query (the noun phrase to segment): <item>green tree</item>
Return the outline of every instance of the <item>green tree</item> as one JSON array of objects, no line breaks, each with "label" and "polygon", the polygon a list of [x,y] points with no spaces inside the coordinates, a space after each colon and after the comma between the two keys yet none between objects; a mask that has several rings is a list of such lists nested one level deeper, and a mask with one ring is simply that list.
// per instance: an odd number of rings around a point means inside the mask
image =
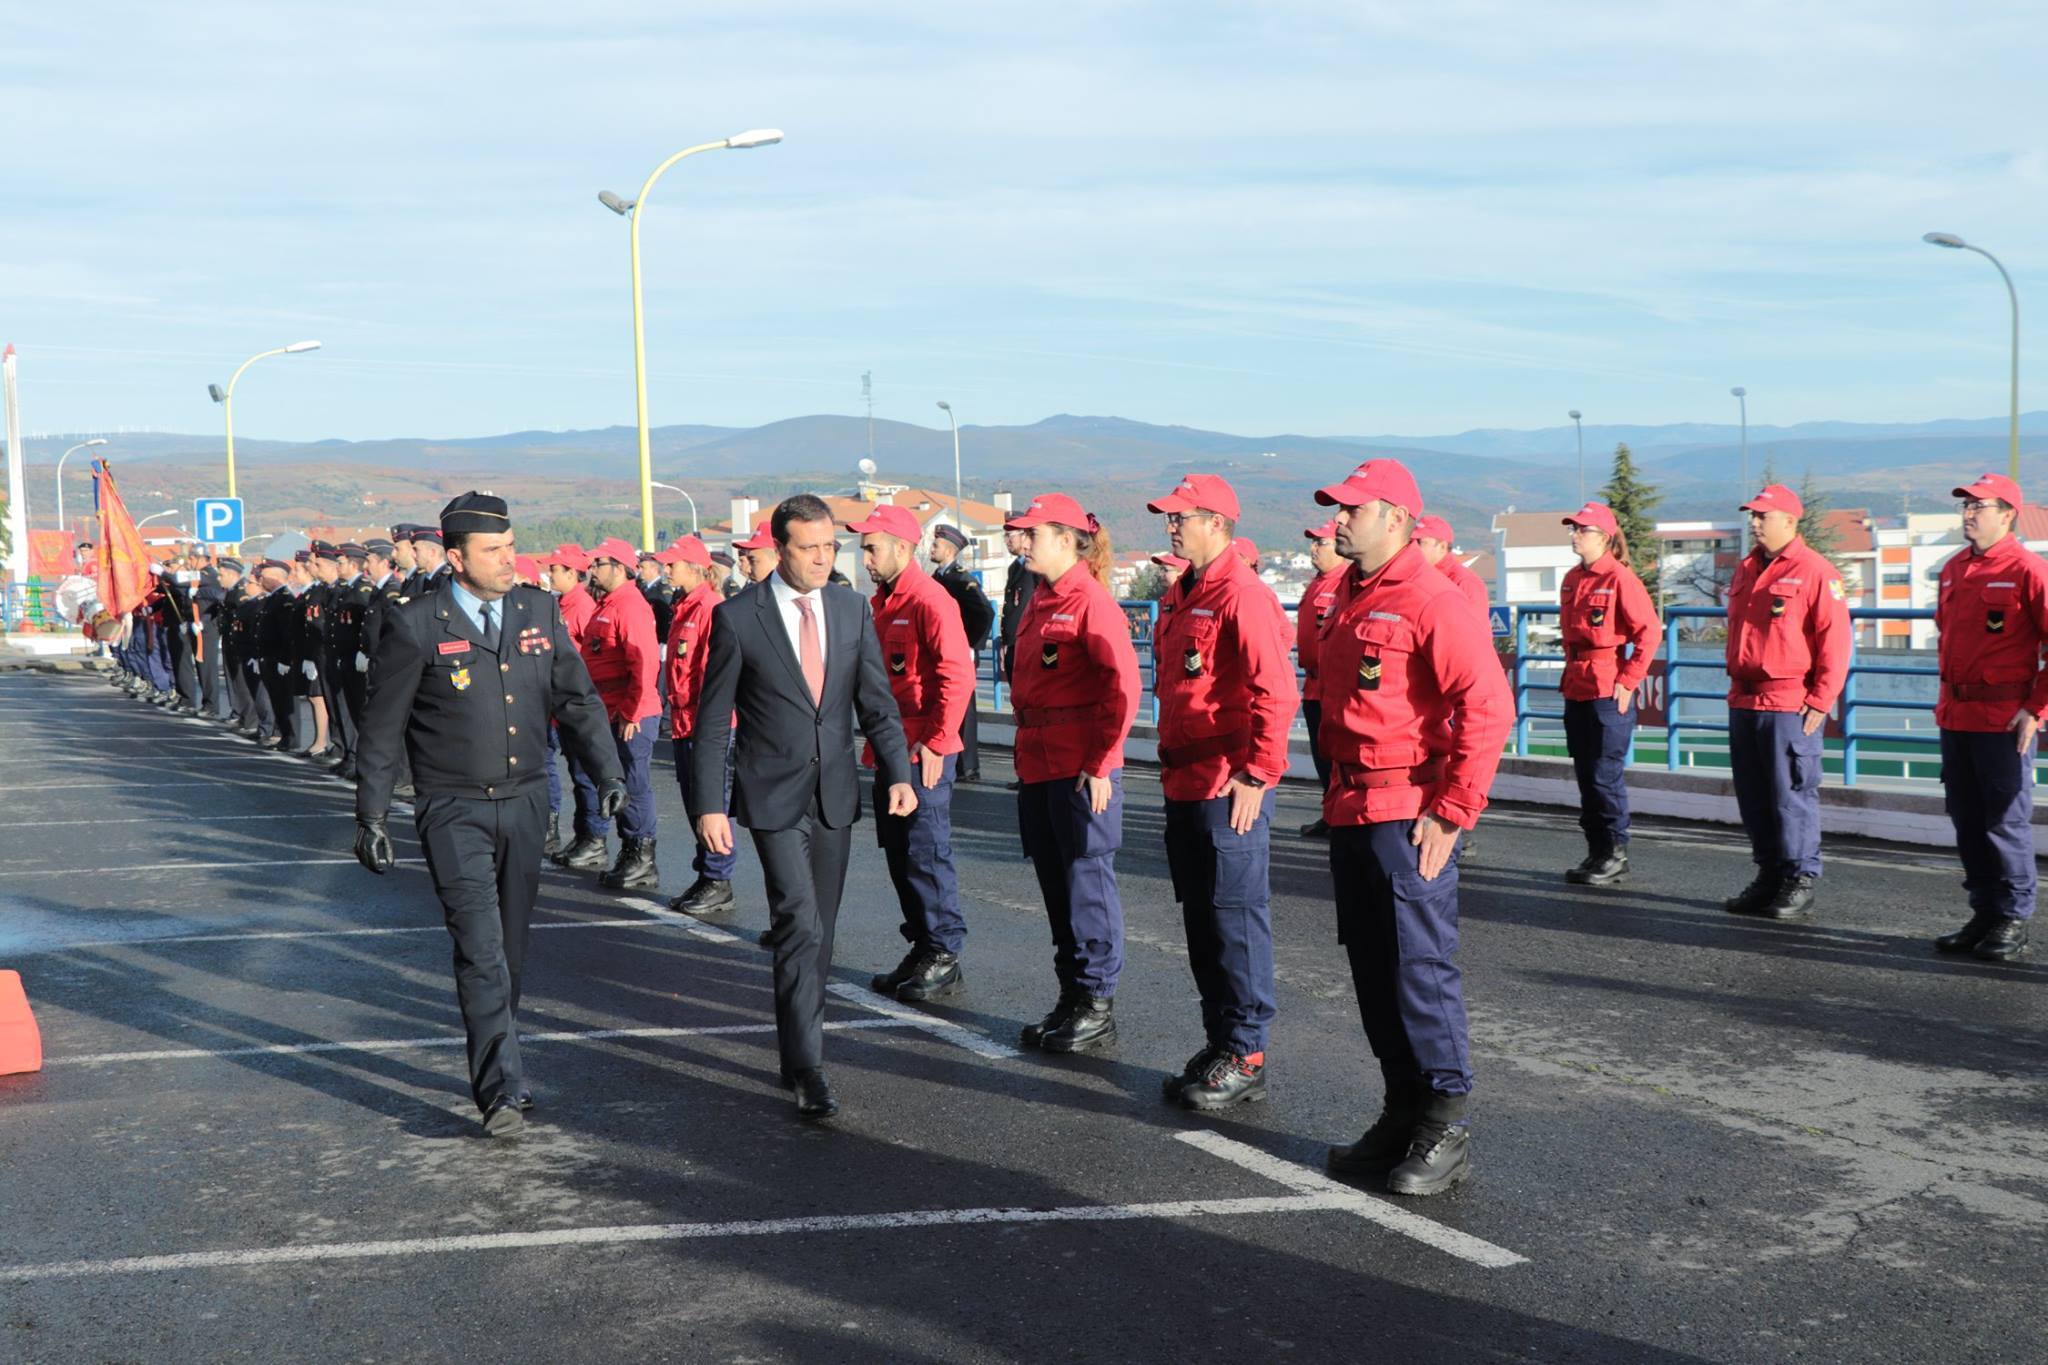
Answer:
[{"label": "green tree", "polygon": [[1617,444],[1609,480],[1600,494],[1612,509],[1629,550],[1631,566],[1651,591],[1654,598],[1662,602],[1661,573],[1653,512],[1662,500],[1655,487],[1641,478],[1626,442]]},{"label": "green tree", "polygon": [[1836,552],[1839,537],[1834,528],[1826,524],[1824,518],[1830,507],[1826,494],[1819,489],[1809,468],[1803,473],[1798,492],[1803,510],[1798,526],[1798,533],[1808,546],[1828,559],[1839,569],[1844,567]]},{"label": "green tree", "polygon": [[1137,573],[1133,578],[1130,594],[1131,600],[1156,600],[1162,598],[1169,585],[1169,579],[1164,569],[1157,565],[1148,565]]}]

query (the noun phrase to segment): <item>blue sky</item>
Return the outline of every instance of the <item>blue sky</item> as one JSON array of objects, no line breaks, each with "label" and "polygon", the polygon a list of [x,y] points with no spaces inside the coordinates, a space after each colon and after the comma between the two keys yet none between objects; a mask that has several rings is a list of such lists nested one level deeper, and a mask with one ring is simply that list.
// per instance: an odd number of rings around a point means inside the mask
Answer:
[{"label": "blue sky", "polygon": [[[1597,422],[1730,421],[1738,382],[1758,423],[1996,415],[2006,408],[2006,298],[1988,262],[1919,243],[1927,229],[1955,230],[2001,254],[2029,305],[2048,276],[2048,105],[2037,68],[2048,24],[2031,5],[1403,3],[802,4],[213,3],[201,7],[107,3],[15,8],[0,54],[0,336],[21,350],[25,431],[217,428],[204,388],[256,349],[317,336],[321,353],[264,361],[237,389],[238,434],[287,438],[463,435],[633,421],[626,229],[594,193],[632,194],[651,167],[680,146],[763,125],[787,130],[783,146],[694,158],[661,181],[643,224],[652,420],[740,425],[860,406],[860,372],[875,372],[878,415],[936,426],[943,396],[972,424],[1095,412],[1241,432],[1412,433],[1555,425],[1572,405]],[[2023,352],[2023,406],[2040,408],[2048,347]]]}]

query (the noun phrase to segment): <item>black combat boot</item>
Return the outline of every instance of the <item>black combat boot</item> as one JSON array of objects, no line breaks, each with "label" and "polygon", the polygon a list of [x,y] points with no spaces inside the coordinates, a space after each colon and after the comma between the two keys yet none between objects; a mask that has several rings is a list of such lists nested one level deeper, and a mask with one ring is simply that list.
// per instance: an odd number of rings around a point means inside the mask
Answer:
[{"label": "black combat boot", "polygon": [[894,994],[899,1001],[916,1003],[957,994],[964,985],[964,976],[958,955],[937,949],[927,949],[919,955],[912,971],[897,987]]},{"label": "black combat boot", "polygon": [[670,902],[670,910],[695,915],[717,914],[729,912],[736,908],[736,900],[729,881],[699,876],[688,889]]},{"label": "black combat boot", "polygon": [[1178,1101],[1183,1091],[1189,1084],[1198,1080],[1218,1057],[1226,1054],[1228,1050],[1210,1042],[1191,1057],[1179,1073],[1166,1077],[1162,1083],[1162,1097],[1168,1100]]},{"label": "black combat boot", "polygon": [[1020,1034],[1020,1041],[1027,1047],[1042,1047],[1045,1035],[1064,1029],[1074,1013],[1086,1005],[1090,998],[1086,992],[1074,987],[1064,987],[1054,1007],[1040,1020],[1023,1028]]},{"label": "black combat boot", "polygon": [[1815,876],[1804,874],[1796,874],[1782,879],[1775,896],[1758,912],[1764,916],[1778,921],[1803,921],[1811,918],[1813,913]]},{"label": "black combat boot", "polygon": [[1629,867],[1626,844],[1612,844],[1603,846],[1590,853],[1586,860],[1566,873],[1567,882],[1590,886],[1609,886],[1618,884],[1626,879]]},{"label": "black combat boot", "polygon": [[1756,915],[1776,897],[1781,879],[1778,873],[1768,869],[1760,868],[1751,883],[1737,894],[1724,900],[1722,906],[1727,912],[1742,915]]},{"label": "black combat boot", "polygon": [[1432,1094],[1424,1102],[1411,1133],[1405,1158],[1389,1173],[1387,1190],[1396,1195],[1427,1196],[1443,1193],[1470,1176],[1469,1133],[1465,1120],[1467,1097]]},{"label": "black combat boot", "polygon": [[1353,1145],[1329,1147],[1325,1165],[1335,1175],[1384,1178],[1406,1157],[1412,1137],[1418,1110],[1414,1089],[1407,1087],[1389,1089],[1381,1114]]},{"label": "black combat boot", "polygon": [[555,862],[562,867],[580,870],[599,870],[605,867],[608,849],[603,837],[591,835],[579,835],[555,858]]},{"label": "black combat boot", "polygon": [[1113,1015],[1113,997],[1084,997],[1059,1027],[1045,1031],[1038,1045],[1048,1053],[1076,1053],[1101,1049],[1115,1043],[1116,1027]]},{"label": "black combat boot", "polygon": [[1329,827],[1324,819],[1320,816],[1299,828],[1300,837],[1311,839],[1325,839],[1329,837]]},{"label": "black combat boot", "polygon": [[1268,1096],[1266,1069],[1262,1053],[1258,1062],[1225,1049],[1219,1052],[1205,1069],[1182,1087],[1179,1098],[1185,1108],[1201,1111],[1219,1110],[1235,1104],[1264,1101]]},{"label": "black combat boot", "polygon": [[2027,920],[2011,916],[1999,916],[1972,950],[1975,957],[1988,961],[2008,961],[2021,956],[2027,950],[2029,934]]},{"label": "black combat boot", "polygon": [[547,833],[543,848],[543,856],[551,861],[565,849],[566,844],[559,831],[559,815],[550,814]]},{"label": "black combat boot", "polygon": [[658,888],[660,879],[655,859],[655,840],[623,838],[618,860],[610,870],[600,875],[599,884],[607,889],[626,890]]}]

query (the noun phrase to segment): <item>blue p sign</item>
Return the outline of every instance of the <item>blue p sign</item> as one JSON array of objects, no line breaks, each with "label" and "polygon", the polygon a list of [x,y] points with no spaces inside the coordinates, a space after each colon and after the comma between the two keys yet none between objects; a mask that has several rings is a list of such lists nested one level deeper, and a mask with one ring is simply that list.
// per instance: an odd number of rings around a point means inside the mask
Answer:
[{"label": "blue p sign", "polygon": [[195,515],[196,539],[213,544],[239,543],[244,537],[243,501],[237,498],[195,499]]}]

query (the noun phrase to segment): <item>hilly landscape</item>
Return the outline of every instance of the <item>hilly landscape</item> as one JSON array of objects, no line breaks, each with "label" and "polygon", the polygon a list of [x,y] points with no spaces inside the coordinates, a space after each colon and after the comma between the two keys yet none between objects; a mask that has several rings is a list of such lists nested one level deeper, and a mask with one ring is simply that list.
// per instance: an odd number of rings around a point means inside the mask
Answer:
[{"label": "hilly landscape", "polygon": [[[1142,506],[1192,468],[1231,478],[1245,504],[1244,530],[1264,545],[1291,545],[1318,515],[1308,495],[1369,457],[1395,456],[1414,468],[1432,510],[1449,517],[1466,545],[1482,545],[1494,511],[1575,506],[1578,484],[1571,426],[1528,431],[1484,430],[1441,436],[1244,436],[1105,416],[1057,415],[1026,426],[966,426],[961,429],[962,484],[971,498],[1008,488],[1021,504],[1036,492],[1058,487],[1081,497],[1128,547],[1155,547],[1164,534]],[[449,496],[472,487],[488,487],[511,500],[522,522],[573,517],[628,529],[637,524],[637,448],[632,427],[526,432],[479,437],[297,442],[237,439],[237,475],[255,533],[317,522],[370,529],[401,520],[430,520]],[[1769,463],[1789,483],[1809,473],[1833,504],[1891,512],[1945,507],[1955,479],[2006,463],[2005,419],[1957,419],[1915,425],[1826,422],[1749,429],[1749,470],[1757,482]],[[656,428],[650,436],[655,478],[688,489],[706,526],[726,519],[730,497],[744,493],[771,500],[797,488],[850,492],[869,447],[869,423],[862,417],[812,414],[745,429],[697,425]],[[1727,516],[1742,496],[1740,433],[1735,425],[1587,427],[1586,483],[1590,495],[1604,482],[1615,443],[1625,440],[1664,499],[1658,513],[1668,517]],[[192,498],[224,492],[222,440],[218,435],[122,433],[105,448],[137,517],[175,508],[184,522]],[[881,419],[873,423],[873,456],[883,481],[951,488],[954,450],[949,431]],[[50,467],[76,434],[26,440],[32,522],[53,525]],[[2048,475],[2048,414],[2022,419],[2022,477]],[[67,512],[90,510],[90,488],[83,451],[65,469]],[[689,529],[684,500],[657,489],[657,508],[665,531]]]}]

